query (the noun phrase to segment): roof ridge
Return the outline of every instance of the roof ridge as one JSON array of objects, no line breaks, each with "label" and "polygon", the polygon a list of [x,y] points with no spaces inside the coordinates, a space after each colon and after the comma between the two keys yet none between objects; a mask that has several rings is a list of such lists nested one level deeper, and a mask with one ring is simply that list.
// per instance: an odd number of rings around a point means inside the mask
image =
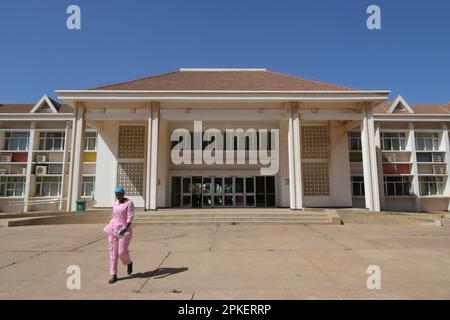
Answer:
[{"label": "roof ridge", "polygon": [[111,83],[103,85],[98,87],[90,88],[87,90],[96,90],[114,85],[118,85],[128,83],[130,83],[143,80],[154,78],[171,74],[179,73],[181,71],[177,70],[175,71],[167,72],[158,74],[156,75],[146,76],[125,81]]},{"label": "roof ridge", "polygon": [[338,87],[344,88],[352,90],[355,90],[355,88],[341,85],[336,84],[312,79],[301,77],[303,76],[292,75],[287,73],[283,73],[267,69],[266,72],[268,72],[286,77],[288,77],[296,79],[300,79],[305,81],[312,82],[320,84]]}]

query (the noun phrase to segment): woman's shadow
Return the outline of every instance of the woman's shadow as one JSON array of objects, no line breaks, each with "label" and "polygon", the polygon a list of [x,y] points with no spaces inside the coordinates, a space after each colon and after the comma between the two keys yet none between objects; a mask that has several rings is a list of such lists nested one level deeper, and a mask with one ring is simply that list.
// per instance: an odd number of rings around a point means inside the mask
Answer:
[{"label": "woman's shadow", "polygon": [[118,281],[128,280],[132,279],[141,278],[150,278],[159,279],[164,278],[168,276],[187,271],[189,268],[185,267],[182,267],[178,268],[158,268],[154,270],[145,272],[143,273],[136,273],[129,276],[128,277],[118,278]]}]

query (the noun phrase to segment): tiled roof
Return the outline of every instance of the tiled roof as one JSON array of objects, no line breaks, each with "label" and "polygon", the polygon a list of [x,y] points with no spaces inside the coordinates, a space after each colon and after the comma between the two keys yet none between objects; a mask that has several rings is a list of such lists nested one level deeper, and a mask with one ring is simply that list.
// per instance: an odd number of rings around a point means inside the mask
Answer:
[{"label": "tiled roof", "polygon": [[[0,114],[13,113],[29,113],[33,109],[35,105],[33,104],[0,104]],[[58,113],[73,113],[73,109],[69,106],[65,105],[62,105],[52,99],[52,104],[53,102],[55,107],[58,111]]]},{"label": "tiled roof", "polygon": [[[449,103],[443,104],[411,104],[409,105],[416,115],[417,114],[450,114],[450,101]],[[384,104],[378,106],[373,109],[374,114],[386,114],[389,109],[394,101],[395,100],[392,100]]]},{"label": "tiled roof", "polygon": [[192,69],[180,69],[179,71],[167,73],[119,83],[104,86],[91,89],[89,90],[127,90],[170,91],[316,91],[353,90],[351,88],[302,78],[285,74],[269,71],[265,69],[256,69],[252,70],[246,69],[200,69],[196,70]]}]

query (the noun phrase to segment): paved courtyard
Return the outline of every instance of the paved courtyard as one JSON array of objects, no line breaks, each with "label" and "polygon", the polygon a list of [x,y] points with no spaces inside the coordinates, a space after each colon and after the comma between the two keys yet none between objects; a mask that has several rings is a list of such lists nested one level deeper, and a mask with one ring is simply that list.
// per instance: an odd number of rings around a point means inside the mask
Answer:
[{"label": "paved courtyard", "polygon": [[[107,241],[102,232],[103,225],[76,225],[0,228],[0,298],[51,299],[377,299],[385,298],[390,299],[450,299],[450,227],[401,225],[350,224],[343,226],[291,226],[285,225],[191,226],[143,226],[135,228],[135,237],[131,247],[135,268],[134,277],[126,277],[125,267],[120,266],[119,276],[122,280],[113,285],[109,285]],[[66,281],[69,276],[66,272],[69,265],[78,265],[81,269],[81,290],[67,290]],[[368,290],[366,284],[368,276],[366,272],[369,265],[378,265],[381,269],[381,290]]]}]

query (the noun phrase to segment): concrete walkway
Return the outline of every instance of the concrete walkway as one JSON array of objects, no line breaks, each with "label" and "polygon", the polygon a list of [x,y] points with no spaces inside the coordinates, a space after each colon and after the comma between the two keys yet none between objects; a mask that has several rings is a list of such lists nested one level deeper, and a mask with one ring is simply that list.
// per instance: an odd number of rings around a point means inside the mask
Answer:
[{"label": "concrete walkway", "polygon": [[[139,226],[135,228],[135,238],[131,247],[135,265],[135,277],[125,278],[113,285],[109,285],[107,245],[101,224],[88,225],[32,226],[13,228],[0,228],[0,299],[22,298],[53,299],[378,299],[384,298],[391,299],[450,299],[450,227],[353,224],[341,226],[261,225],[218,226]],[[71,265],[78,265],[81,269],[81,290],[68,290],[66,286],[66,268]],[[368,290],[366,286],[368,276],[366,272],[369,265],[378,265],[381,269],[381,290]],[[125,268],[121,265],[119,277],[125,277]]]}]

